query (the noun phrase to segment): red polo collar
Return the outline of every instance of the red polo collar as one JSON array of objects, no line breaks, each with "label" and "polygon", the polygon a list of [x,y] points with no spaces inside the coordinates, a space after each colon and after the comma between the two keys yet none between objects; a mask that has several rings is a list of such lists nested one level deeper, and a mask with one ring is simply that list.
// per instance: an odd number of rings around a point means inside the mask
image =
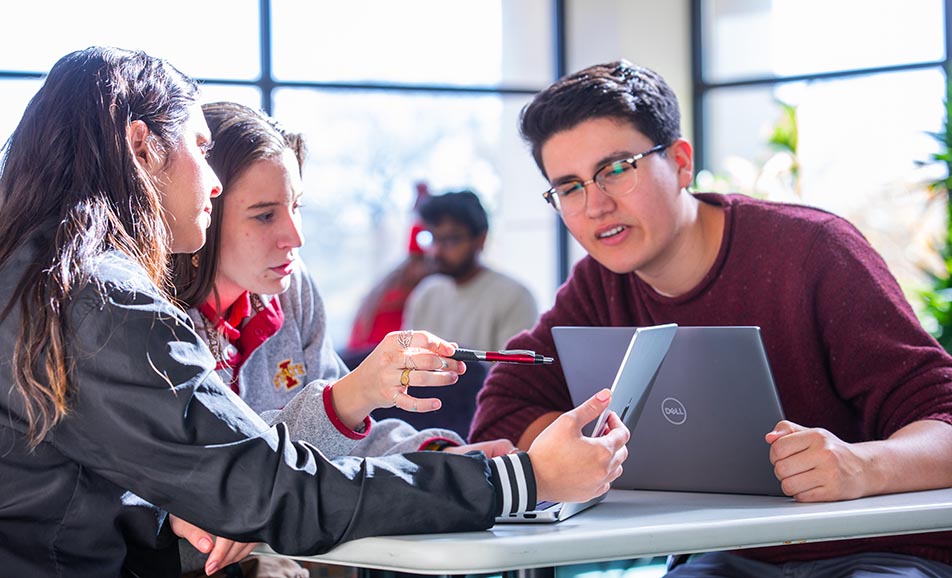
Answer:
[{"label": "red polo collar", "polygon": [[[253,306],[251,295],[246,291],[237,299],[228,312],[226,318],[219,315],[215,307],[214,296],[198,307],[199,311],[212,325],[214,330],[222,334],[234,348],[234,353],[230,356],[223,353],[226,359],[218,361],[216,369],[232,368],[231,388],[239,394],[238,377],[242,364],[252,352],[280,329],[284,321],[284,316],[278,298],[270,298],[267,303],[259,299],[259,309]],[[208,335],[209,339],[215,339],[214,335]]]}]

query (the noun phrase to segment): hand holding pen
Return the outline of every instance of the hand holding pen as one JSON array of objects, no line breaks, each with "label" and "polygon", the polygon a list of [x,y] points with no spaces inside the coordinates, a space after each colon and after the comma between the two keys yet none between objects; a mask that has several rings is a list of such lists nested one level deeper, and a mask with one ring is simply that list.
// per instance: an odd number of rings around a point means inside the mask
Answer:
[{"label": "hand holding pen", "polygon": [[496,362],[539,365],[540,364],[549,364],[553,363],[553,358],[544,356],[530,350],[513,350],[485,351],[457,348],[455,353],[449,358],[460,361],[473,361]]}]

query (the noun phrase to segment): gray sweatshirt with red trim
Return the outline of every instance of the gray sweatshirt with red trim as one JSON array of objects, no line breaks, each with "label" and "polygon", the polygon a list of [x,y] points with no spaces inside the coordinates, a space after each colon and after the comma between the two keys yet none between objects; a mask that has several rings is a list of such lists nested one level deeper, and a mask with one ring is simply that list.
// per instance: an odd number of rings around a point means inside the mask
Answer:
[{"label": "gray sweatshirt with red trim", "polygon": [[[434,438],[448,439],[459,445],[465,442],[453,431],[441,429],[417,430],[402,420],[365,421],[364,431],[354,431],[347,428],[338,420],[324,390],[347,373],[348,369],[335,351],[330,337],[326,331],[325,308],[316,284],[303,266],[291,274],[290,289],[275,297],[262,296],[262,301],[267,304],[275,298],[284,314],[284,322],[280,328],[249,354],[239,370],[238,385],[240,397],[270,424],[282,422],[288,426],[292,437],[313,443],[329,458],[343,455],[378,456],[415,451]],[[207,342],[213,338],[220,339],[222,348],[227,345],[219,332],[207,330],[206,323],[196,307],[187,311],[199,335]],[[224,382],[230,383],[233,371],[227,368],[217,370]]]}]

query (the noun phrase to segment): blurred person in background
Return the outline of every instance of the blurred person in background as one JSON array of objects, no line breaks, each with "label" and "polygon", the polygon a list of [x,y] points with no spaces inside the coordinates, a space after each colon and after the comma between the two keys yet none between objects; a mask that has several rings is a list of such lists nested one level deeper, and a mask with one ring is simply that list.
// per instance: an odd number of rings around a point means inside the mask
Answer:
[{"label": "blurred person in background", "polygon": [[421,219],[430,235],[428,252],[435,262],[438,274],[427,277],[409,295],[402,325],[405,329],[418,328],[433,332],[466,348],[485,350],[503,349],[510,338],[534,325],[538,316],[537,304],[530,291],[518,281],[485,265],[481,260],[489,229],[487,214],[477,195],[471,191],[465,190],[431,197],[421,204],[419,211]]}]

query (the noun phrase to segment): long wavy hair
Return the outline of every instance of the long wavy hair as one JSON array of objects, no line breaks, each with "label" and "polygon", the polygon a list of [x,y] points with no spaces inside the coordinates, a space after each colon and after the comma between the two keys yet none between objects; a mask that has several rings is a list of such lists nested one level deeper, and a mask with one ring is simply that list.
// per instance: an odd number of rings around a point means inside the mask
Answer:
[{"label": "long wavy hair", "polygon": [[222,185],[222,194],[210,200],[213,207],[210,225],[206,231],[206,244],[193,255],[176,255],[172,256],[173,278],[177,300],[188,307],[197,307],[215,294],[214,283],[218,268],[222,231],[223,203],[231,185],[237,181],[251,165],[260,160],[280,159],[287,149],[295,155],[301,172],[306,155],[305,141],[300,133],[289,132],[265,113],[240,104],[229,102],[216,102],[202,105],[203,110],[214,144],[208,155],[208,161]]},{"label": "long wavy hair", "polygon": [[55,64],[42,87],[29,103],[19,124],[4,147],[0,181],[0,268],[19,246],[47,227],[54,226],[52,239],[42,247],[33,266],[28,269],[0,318],[6,317],[18,302],[21,320],[13,358],[14,382],[24,401],[29,426],[28,441],[34,448],[69,411],[70,384],[67,344],[70,335],[63,308],[74,292],[89,282],[87,261],[108,250],[119,250],[139,263],[163,292],[167,286],[170,239],[161,204],[161,196],[152,177],[136,162],[128,135],[130,124],[142,120],[150,130],[149,150],[167,163],[169,151],[181,140],[185,123],[197,98],[198,85],[169,64],[144,53],[101,47],[93,47],[66,55]]}]

